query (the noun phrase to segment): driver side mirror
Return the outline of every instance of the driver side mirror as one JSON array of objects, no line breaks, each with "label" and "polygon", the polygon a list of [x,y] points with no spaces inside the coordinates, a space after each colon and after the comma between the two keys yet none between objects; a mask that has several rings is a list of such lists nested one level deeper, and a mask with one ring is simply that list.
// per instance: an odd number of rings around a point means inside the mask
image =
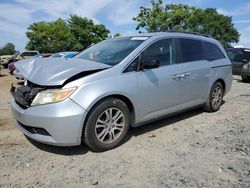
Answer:
[{"label": "driver side mirror", "polygon": [[145,69],[149,69],[158,68],[160,65],[160,59],[155,57],[143,57],[142,55],[141,60],[141,70]]}]

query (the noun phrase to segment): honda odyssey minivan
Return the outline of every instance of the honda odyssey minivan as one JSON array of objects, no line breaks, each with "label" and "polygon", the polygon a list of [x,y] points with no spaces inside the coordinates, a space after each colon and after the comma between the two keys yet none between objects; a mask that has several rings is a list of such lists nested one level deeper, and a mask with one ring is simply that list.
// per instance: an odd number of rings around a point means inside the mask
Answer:
[{"label": "honda odyssey minivan", "polygon": [[17,88],[12,87],[11,92],[14,98],[11,102],[14,117],[18,128],[27,136],[37,141],[54,145],[66,146],[79,145],[83,142],[94,151],[103,151],[111,149],[119,145],[126,135],[130,127],[135,127],[160,118],[195,107],[203,107],[205,111],[212,112],[219,110],[224,97],[231,88],[232,80],[232,70],[230,61],[220,43],[210,37],[179,32],[159,32],[157,33],[144,33],[105,40],[90,47],[71,59],[61,59],[53,58],[24,60],[19,68],[26,80],[25,85]]}]

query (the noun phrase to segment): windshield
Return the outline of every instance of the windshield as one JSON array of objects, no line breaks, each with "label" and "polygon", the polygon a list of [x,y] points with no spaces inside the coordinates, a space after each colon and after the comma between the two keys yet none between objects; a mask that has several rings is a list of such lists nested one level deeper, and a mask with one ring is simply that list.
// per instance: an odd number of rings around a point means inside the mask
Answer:
[{"label": "windshield", "polygon": [[15,58],[21,53],[18,51],[12,56]]},{"label": "windshield", "polygon": [[244,60],[248,60],[246,61],[250,62],[250,50],[244,49],[226,49],[227,54],[229,58],[232,62],[242,62]]},{"label": "windshield", "polygon": [[78,58],[84,59],[101,63],[107,64],[111,66],[113,66],[119,63],[126,57],[137,47],[144,41],[149,37],[120,37],[122,38],[117,38],[106,40],[96,44],[96,45],[92,46],[85,50],[75,57]]}]

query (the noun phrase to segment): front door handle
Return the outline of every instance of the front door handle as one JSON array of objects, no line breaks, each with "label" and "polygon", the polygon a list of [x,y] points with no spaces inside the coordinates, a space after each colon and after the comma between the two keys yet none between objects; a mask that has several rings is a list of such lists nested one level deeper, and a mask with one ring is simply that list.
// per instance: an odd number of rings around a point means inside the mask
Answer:
[{"label": "front door handle", "polygon": [[185,79],[185,78],[190,76],[191,74],[191,72],[187,72],[185,73],[173,75],[170,77],[174,80],[176,80]]},{"label": "front door handle", "polygon": [[188,72],[184,73],[184,78],[190,76],[191,74],[191,72]]},{"label": "front door handle", "polygon": [[179,80],[180,78],[180,76],[178,75],[171,75],[171,78],[174,80]]}]

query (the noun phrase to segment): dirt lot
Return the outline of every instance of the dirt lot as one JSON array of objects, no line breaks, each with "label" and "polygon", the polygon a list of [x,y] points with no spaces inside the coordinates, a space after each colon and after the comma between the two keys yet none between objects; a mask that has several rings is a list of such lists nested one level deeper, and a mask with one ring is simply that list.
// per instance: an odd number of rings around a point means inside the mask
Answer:
[{"label": "dirt lot", "polygon": [[4,76],[0,77],[0,187],[115,187],[230,187],[250,187],[250,84],[242,83],[238,76],[234,78],[232,90],[225,98],[225,102],[220,111],[213,113],[205,113],[198,109],[137,128],[133,128],[123,145],[113,150],[102,153],[95,153],[88,150],[85,146],[68,148],[54,147],[28,141],[14,125],[9,105],[10,98],[9,89],[12,82],[16,82],[13,77],[9,76],[6,70],[1,70]]}]

